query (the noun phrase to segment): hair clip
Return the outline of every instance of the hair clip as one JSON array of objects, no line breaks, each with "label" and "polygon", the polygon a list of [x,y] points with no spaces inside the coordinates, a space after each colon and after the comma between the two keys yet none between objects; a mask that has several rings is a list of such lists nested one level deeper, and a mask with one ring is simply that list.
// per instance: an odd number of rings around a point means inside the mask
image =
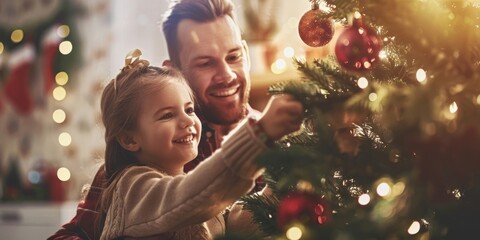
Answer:
[{"label": "hair clip", "polygon": [[134,64],[139,60],[142,53],[139,49],[134,49],[127,54],[125,58],[125,64],[124,68],[126,67],[131,68],[136,65]]},{"label": "hair clip", "polygon": [[[125,58],[125,64],[121,71],[123,71],[131,69],[137,64],[140,59],[140,57],[142,54],[142,53],[139,49],[135,49],[133,50],[132,50],[128,53],[127,54]],[[116,88],[117,88],[116,84],[117,80],[115,77],[113,84],[114,84],[114,90],[116,94]]]}]

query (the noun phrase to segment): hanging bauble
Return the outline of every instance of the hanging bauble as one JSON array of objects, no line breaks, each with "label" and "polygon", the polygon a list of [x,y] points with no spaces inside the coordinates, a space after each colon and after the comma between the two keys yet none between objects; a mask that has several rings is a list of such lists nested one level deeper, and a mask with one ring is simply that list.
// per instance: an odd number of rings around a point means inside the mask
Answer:
[{"label": "hanging bauble", "polygon": [[352,25],[344,30],[338,37],[335,48],[335,53],[338,63],[347,70],[358,72],[369,70],[379,61],[379,53],[382,48],[382,41],[376,33],[375,31],[363,24],[362,19],[358,16],[361,14],[355,14],[357,15],[354,19]]},{"label": "hanging bauble", "polygon": [[284,229],[288,228],[291,224],[298,223],[307,226],[316,226],[321,225],[328,221],[329,217],[328,211],[325,203],[320,197],[312,193],[304,192],[296,192],[289,195],[282,199],[279,205],[277,215],[277,222],[280,228]]},{"label": "hanging bauble", "polygon": [[312,4],[312,9],[306,12],[300,19],[298,29],[300,37],[304,43],[312,47],[318,47],[323,46],[330,42],[334,34],[334,23],[332,19],[327,17],[325,13],[319,9],[319,5],[316,2]]}]

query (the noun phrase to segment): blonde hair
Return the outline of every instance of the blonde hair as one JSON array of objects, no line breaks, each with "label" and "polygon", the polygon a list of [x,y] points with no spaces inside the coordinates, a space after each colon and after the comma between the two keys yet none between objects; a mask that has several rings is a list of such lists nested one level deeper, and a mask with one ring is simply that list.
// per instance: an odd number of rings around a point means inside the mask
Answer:
[{"label": "blonde hair", "polygon": [[115,185],[122,172],[130,166],[135,165],[141,165],[135,159],[132,153],[124,149],[117,140],[121,134],[128,130],[135,130],[137,126],[137,122],[141,104],[143,97],[159,90],[172,81],[176,81],[185,85],[193,100],[193,94],[188,84],[179,71],[173,68],[151,66],[147,60],[141,60],[139,57],[133,61],[126,62],[126,65],[115,78],[110,81],[106,86],[101,97],[101,107],[102,121],[105,128],[105,140],[106,144],[105,155],[105,171],[106,185],[102,195],[100,208],[101,210],[100,219],[97,219],[97,231],[101,232],[109,205],[110,205]]}]

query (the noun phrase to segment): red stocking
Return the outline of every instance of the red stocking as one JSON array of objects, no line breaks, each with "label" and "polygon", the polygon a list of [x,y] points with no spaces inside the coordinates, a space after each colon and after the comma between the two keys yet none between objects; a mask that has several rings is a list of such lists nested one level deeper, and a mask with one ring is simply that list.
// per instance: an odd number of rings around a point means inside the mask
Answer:
[{"label": "red stocking", "polygon": [[55,25],[48,31],[45,36],[43,41],[42,52],[43,52],[42,59],[42,67],[44,82],[44,90],[46,94],[50,93],[55,85],[55,73],[54,64],[55,58],[59,52],[58,48],[61,40],[56,31],[59,26]]},{"label": "red stocking", "polygon": [[13,53],[10,58],[9,68],[9,72],[4,89],[6,98],[12,105],[17,112],[23,115],[28,115],[33,111],[34,105],[33,97],[30,90],[29,82],[34,61],[34,50],[32,45],[28,44],[23,46],[18,50]]}]

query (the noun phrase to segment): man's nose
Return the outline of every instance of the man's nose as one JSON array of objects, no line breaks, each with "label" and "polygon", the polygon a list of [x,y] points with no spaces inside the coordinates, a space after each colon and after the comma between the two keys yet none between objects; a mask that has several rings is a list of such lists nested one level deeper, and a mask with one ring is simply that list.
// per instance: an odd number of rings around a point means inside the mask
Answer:
[{"label": "man's nose", "polygon": [[224,61],[220,62],[217,67],[217,72],[215,76],[214,77],[214,81],[217,83],[228,83],[232,81],[237,78],[237,75],[236,74],[228,63]]}]

